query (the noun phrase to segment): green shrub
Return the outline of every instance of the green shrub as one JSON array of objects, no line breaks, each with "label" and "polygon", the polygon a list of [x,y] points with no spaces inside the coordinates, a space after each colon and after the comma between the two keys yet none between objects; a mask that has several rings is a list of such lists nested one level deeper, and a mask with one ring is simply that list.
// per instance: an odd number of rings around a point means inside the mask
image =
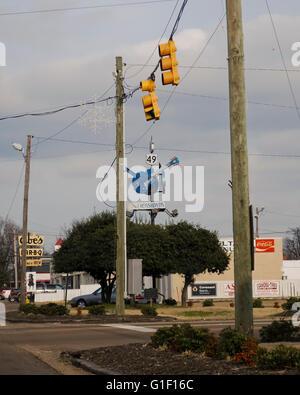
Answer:
[{"label": "green shrub", "polygon": [[209,307],[214,305],[213,300],[211,299],[207,299],[203,301],[202,306],[205,307]]},{"label": "green shrub", "polygon": [[26,314],[26,315],[31,314],[38,314],[38,307],[34,304],[20,304],[19,308],[19,312]]},{"label": "green shrub", "polygon": [[255,299],[253,301],[253,308],[262,308],[264,307],[263,304],[262,300],[259,298]]},{"label": "green shrub", "polygon": [[158,329],[156,333],[151,337],[151,344],[155,347],[165,347],[173,351],[179,352],[190,351],[200,353],[204,352],[205,350],[210,336],[208,328],[194,328],[189,324],[184,324],[180,325],[175,324],[170,328],[162,328]]},{"label": "green shrub", "polygon": [[269,351],[267,349],[259,347],[257,356],[257,360],[256,362],[258,367],[264,369],[270,369],[274,370],[278,369],[295,368],[300,368],[300,351],[294,347],[287,347],[281,344],[274,349]]},{"label": "green shrub", "polygon": [[105,315],[105,306],[103,305],[91,305],[93,306],[89,306],[88,309],[89,314],[94,315]]},{"label": "green shrub", "polygon": [[292,305],[296,302],[300,302],[300,298],[292,297],[291,297],[287,299],[286,303],[284,303],[282,304],[282,308],[286,311],[291,311]]},{"label": "green shrub", "polygon": [[177,305],[177,301],[176,300],[172,298],[167,298],[169,299],[165,299],[164,304],[169,305]]},{"label": "green shrub", "polygon": [[237,329],[228,328],[224,328],[220,333],[219,337],[219,341],[220,353],[228,355],[232,357],[237,354],[242,352],[242,348],[243,344],[244,344],[251,339],[251,337],[241,333],[236,330]]},{"label": "green shrub", "polygon": [[174,338],[177,332],[178,332],[179,326],[176,324],[171,327],[165,327],[159,328],[151,338],[151,345],[156,348],[165,346],[168,348],[171,342]]},{"label": "green shrub", "polygon": [[259,332],[260,336],[262,342],[271,342],[284,341],[288,341],[292,340],[293,336],[298,332],[298,327],[294,327],[291,322],[292,321],[286,321],[283,320],[279,321],[274,321],[270,324],[261,328]]},{"label": "green shrub", "polygon": [[148,316],[157,316],[158,314],[155,307],[148,305],[144,305],[141,307],[141,311],[143,315]]},{"label": "green shrub", "polygon": [[62,315],[67,315],[68,313],[68,309],[63,305],[58,304],[54,303],[47,303],[49,304],[41,305],[38,309],[38,313],[41,314],[49,316]]}]

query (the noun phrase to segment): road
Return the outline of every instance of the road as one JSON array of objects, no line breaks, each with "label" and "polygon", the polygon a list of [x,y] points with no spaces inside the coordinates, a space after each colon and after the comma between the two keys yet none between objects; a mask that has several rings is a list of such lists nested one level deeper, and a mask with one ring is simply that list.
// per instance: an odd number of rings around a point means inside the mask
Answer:
[{"label": "road", "polygon": [[[60,353],[63,351],[74,351],[93,348],[126,344],[131,343],[147,343],[154,332],[161,326],[170,326],[174,322],[165,322],[155,323],[151,323],[109,324],[110,325],[92,324],[61,324],[55,323],[41,324],[7,323],[7,325],[0,328],[0,374],[10,375],[11,374],[44,374],[48,375],[61,374],[88,374],[59,360]],[[222,320],[224,321],[189,321],[193,326],[202,327],[209,327],[211,331],[216,333],[225,327],[229,326],[234,327],[234,321]],[[260,320],[255,322],[255,333],[261,325],[265,325],[270,321],[264,321]],[[9,305],[8,310],[13,309],[15,305]]]}]

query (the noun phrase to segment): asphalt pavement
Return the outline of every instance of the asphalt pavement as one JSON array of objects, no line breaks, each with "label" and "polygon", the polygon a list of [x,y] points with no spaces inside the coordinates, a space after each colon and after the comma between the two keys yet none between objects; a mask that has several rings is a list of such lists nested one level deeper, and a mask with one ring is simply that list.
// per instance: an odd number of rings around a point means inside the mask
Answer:
[{"label": "asphalt pavement", "polygon": [[[68,352],[101,347],[127,344],[132,343],[147,343],[154,332],[160,327],[172,325],[176,322],[120,323],[116,324],[58,323],[47,323],[43,324],[33,323],[11,323],[7,322],[5,326],[0,326],[0,375],[7,375],[17,374],[28,375],[87,374],[79,369],[66,365],[60,358],[60,353],[64,351]],[[217,333],[222,329],[229,326],[234,327],[234,321],[224,320],[220,321],[203,320],[199,321],[184,321],[198,327],[208,327],[213,332]],[[266,320],[255,321],[255,330],[270,322]],[[8,312],[18,308],[17,304],[5,303]]]}]

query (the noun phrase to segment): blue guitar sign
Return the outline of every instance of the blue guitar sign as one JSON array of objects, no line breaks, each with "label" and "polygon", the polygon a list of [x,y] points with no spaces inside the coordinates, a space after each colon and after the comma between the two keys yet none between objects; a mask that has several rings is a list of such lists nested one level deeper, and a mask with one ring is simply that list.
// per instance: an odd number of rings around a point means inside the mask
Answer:
[{"label": "blue guitar sign", "polygon": [[158,175],[162,172],[162,184],[163,188],[165,183],[164,170],[174,166],[179,165],[179,160],[175,155],[164,167],[162,171],[160,164],[159,166],[159,170],[155,172],[150,168],[145,171],[138,172],[136,173],[128,168],[126,169],[128,174],[132,175],[132,183],[134,188],[137,193],[146,195],[151,196],[151,192],[153,194],[157,192],[159,186],[159,182]]}]

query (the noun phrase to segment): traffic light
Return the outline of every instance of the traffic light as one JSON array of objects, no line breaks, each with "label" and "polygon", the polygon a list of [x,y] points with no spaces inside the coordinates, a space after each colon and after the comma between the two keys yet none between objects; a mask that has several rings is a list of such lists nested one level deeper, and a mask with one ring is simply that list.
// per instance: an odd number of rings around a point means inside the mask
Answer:
[{"label": "traffic light", "polygon": [[152,79],[147,79],[149,80],[142,81],[140,84],[142,91],[147,91],[150,93],[142,98],[146,119],[148,121],[153,119],[158,120],[160,119],[160,110],[158,106],[158,99],[155,93],[156,84],[155,83]]},{"label": "traffic light", "polygon": [[165,85],[170,84],[174,85],[178,85],[180,78],[177,68],[178,62],[176,58],[176,47],[172,39],[168,43],[159,45],[159,54],[161,58],[160,63],[161,70],[164,71],[169,70],[169,71],[162,73],[162,84]]}]

